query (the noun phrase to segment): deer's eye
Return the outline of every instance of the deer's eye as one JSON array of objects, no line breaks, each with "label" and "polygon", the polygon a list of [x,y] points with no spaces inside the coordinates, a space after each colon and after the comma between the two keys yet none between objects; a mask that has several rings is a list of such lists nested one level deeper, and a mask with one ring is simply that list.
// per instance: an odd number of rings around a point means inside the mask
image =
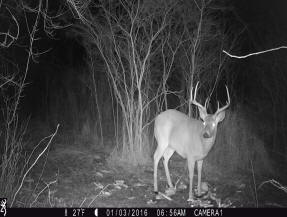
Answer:
[{"label": "deer's eye", "polygon": [[203,125],[206,126],[206,122],[203,122]]},{"label": "deer's eye", "polygon": [[215,127],[216,124],[214,123],[212,123],[212,127]]}]

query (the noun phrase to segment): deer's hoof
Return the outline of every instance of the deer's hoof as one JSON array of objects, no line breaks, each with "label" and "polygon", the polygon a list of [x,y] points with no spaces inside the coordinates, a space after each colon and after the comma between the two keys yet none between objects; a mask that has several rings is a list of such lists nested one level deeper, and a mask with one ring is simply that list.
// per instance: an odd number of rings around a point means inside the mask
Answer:
[{"label": "deer's hoof", "polygon": [[208,183],[206,182],[202,182],[201,185],[201,191],[203,191],[203,193],[207,192],[209,189]]},{"label": "deer's hoof", "polygon": [[187,201],[188,202],[190,202],[191,203],[195,201],[193,197],[189,197]]},{"label": "deer's hoof", "polygon": [[209,187],[207,183],[206,182],[202,182],[201,185],[200,189],[196,188],[195,190],[196,194],[197,197],[201,197],[207,193],[209,189]]},{"label": "deer's hoof", "polygon": [[155,196],[155,200],[161,200],[162,198],[162,196],[161,195],[157,193]]},{"label": "deer's hoof", "polygon": [[165,194],[168,196],[171,196],[175,194],[176,193],[176,189],[173,187],[171,187],[165,190]]}]

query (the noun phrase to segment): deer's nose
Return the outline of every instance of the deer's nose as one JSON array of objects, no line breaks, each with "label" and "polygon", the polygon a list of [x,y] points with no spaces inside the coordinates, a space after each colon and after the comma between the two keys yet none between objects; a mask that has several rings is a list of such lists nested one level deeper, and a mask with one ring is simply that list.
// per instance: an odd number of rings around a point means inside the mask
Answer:
[{"label": "deer's nose", "polygon": [[210,138],[211,136],[209,132],[204,132],[203,137],[204,138]]}]

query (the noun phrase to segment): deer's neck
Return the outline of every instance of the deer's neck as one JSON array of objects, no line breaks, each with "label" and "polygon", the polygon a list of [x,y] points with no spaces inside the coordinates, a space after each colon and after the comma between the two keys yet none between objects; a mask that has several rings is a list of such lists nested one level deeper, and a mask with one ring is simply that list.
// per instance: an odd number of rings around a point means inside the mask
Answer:
[{"label": "deer's neck", "polygon": [[207,153],[209,152],[213,145],[215,141],[216,137],[217,129],[215,129],[215,132],[214,132],[212,137],[208,138],[203,138],[205,137],[201,136],[201,140],[203,145],[204,152]]}]

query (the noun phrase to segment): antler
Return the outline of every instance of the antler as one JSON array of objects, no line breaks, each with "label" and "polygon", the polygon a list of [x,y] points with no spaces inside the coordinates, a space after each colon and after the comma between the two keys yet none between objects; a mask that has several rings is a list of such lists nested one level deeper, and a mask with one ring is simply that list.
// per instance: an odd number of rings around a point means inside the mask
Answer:
[{"label": "antler", "polygon": [[221,112],[227,108],[229,107],[230,103],[230,97],[228,88],[225,84],[225,86],[227,93],[228,101],[226,102],[227,104],[221,108],[219,108],[219,103],[217,100],[218,107],[216,113],[217,114]]},{"label": "antler", "polygon": [[206,114],[206,107],[208,99],[208,98],[206,99],[205,104],[204,106],[200,104],[200,103],[196,101],[197,90],[199,82],[198,81],[195,87],[194,96],[193,98],[193,92],[192,94],[193,90],[193,86],[191,89],[190,96],[190,102],[195,105],[202,109]]}]

